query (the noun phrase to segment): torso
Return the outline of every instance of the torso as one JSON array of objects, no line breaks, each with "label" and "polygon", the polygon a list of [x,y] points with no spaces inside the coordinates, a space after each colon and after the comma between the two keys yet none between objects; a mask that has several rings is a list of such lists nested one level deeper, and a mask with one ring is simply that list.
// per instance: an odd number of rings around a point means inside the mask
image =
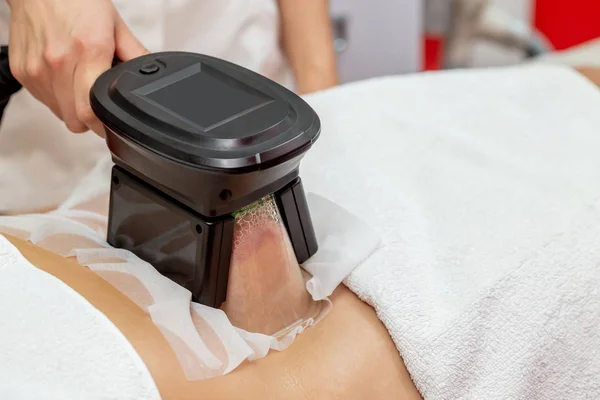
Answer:
[{"label": "torso", "polygon": [[179,400],[204,398],[219,399],[239,398],[243,395],[249,399],[275,398],[280,399],[304,399],[308,398],[341,399],[416,399],[420,398],[385,328],[370,308],[344,287],[339,287],[332,297],[334,306],[329,315],[319,324],[300,335],[290,348],[282,352],[274,352],[261,361],[244,364],[228,375],[205,381],[187,381],[169,345],[146,313],[97,275],[72,261],[48,252],[38,247],[14,238],[8,238],[27,259],[38,268],[52,274],[74,289],[96,308],[106,315],[131,343],[148,368],[164,400],[173,399]]}]

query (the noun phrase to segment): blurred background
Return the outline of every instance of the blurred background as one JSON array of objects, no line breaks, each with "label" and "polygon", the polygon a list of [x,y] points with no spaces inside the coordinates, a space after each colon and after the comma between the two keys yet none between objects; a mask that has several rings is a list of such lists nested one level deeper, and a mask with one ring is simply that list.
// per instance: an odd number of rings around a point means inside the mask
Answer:
[{"label": "blurred background", "polygon": [[335,37],[334,44],[337,52],[341,81],[346,82],[378,76],[442,69],[499,66],[538,60],[556,60],[560,62],[600,66],[600,0],[342,0],[330,0],[330,5]]}]

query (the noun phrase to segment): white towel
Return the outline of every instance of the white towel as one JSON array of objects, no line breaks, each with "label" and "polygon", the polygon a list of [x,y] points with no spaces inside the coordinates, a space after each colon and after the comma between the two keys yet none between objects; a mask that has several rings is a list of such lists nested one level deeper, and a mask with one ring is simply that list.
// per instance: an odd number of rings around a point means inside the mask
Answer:
[{"label": "white towel", "polygon": [[31,265],[7,239],[0,235],[0,279],[2,289],[0,293],[0,384],[0,399],[13,400],[160,400],[160,395],[148,370],[138,354],[128,341],[109,319],[63,282]]},{"label": "white towel", "polygon": [[368,222],[382,235],[383,245],[345,281],[351,290],[373,307],[389,331],[419,390],[426,399],[600,399],[600,212],[597,201],[600,196],[600,91],[575,72],[561,67],[533,66],[497,70],[469,71],[381,79],[356,84],[308,98],[323,120],[323,134],[300,168],[307,190],[325,195]]}]

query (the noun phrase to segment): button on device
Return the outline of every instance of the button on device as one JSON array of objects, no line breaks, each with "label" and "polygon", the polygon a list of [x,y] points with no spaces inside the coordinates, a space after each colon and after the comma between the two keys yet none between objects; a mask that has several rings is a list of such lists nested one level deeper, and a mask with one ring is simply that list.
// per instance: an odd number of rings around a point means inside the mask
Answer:
[{"label": "button on device", "polygon": [[160,68],[158,64],[154,63],[150,63],[148,64],[144,64],[139,70],[140,73],[145,74],[152,74],[158,72]]}]

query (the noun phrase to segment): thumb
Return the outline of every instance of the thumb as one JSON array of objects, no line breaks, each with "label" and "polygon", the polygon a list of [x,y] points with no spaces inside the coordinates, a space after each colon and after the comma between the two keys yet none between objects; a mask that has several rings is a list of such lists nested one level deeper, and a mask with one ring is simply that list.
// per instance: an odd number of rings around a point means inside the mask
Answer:
[{"label": "thumb", "polygon": [[133,34],[119,15],[117,18],[115,29],[115,51],[117,58],[123,61],[127,61],[131,59],[136,58],[149,53],[149,52],[137,38]]}]

